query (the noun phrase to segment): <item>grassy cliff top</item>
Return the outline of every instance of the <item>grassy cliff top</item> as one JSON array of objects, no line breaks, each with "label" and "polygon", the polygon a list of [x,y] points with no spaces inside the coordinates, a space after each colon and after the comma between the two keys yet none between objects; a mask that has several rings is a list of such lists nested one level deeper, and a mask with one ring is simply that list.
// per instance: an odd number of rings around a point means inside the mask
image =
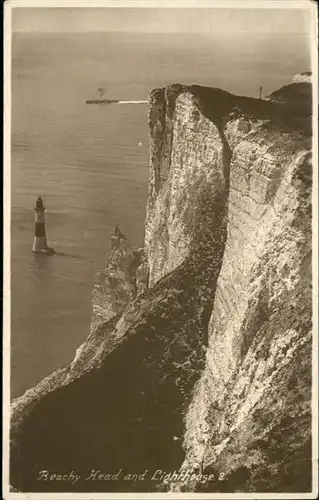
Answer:
[{"label": "grassy cliff top", "polygon": [[169,86],[164,89],[155,89],[150,92],[150,101],[166,98],[166,113],[168,117],[172,118],[176,100],[179,95],[185,93],[189,93],[193,95],[201,112],[217,125],[235,118],[241,117],[250,120],[260,120],[269,122],[282,128],[287,131],[293,131],[298,130],[308,135],[311,134],[312,96],[312,86],[308,83],[293,83],[285,86],[274,92],[266,99],[259,99],[243,96],[239,96],[228,92],[218,88],[196,85],[182,85],[177,83]]}]

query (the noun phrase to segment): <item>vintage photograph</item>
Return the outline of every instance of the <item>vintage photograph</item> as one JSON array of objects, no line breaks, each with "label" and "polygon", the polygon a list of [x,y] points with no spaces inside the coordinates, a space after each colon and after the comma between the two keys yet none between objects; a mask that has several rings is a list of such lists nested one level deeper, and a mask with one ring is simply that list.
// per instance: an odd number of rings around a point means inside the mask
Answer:
[{"label": "vintage photograph", "polygon": [[41,3],[12,1],[5,5],[6,43],[5,62],[5,196],[4,365],[4,462],[5,498],[59,498],[59,494],[90,495],[107,494],[173,494],[181,498],[190,493],[210,498],[269,494],[269,498],[317,498],[317,308],[318,298],[317,219],[317,91],[316,4],[310,1],[170,2]]}]

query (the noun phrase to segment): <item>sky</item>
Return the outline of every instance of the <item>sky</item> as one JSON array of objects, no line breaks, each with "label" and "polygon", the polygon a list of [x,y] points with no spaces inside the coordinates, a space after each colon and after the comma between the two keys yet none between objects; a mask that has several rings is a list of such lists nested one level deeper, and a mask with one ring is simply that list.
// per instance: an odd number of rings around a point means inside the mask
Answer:
[{"label": "sky", "polygon": [[220,33],[243,32],[276,33],[309,33],[309,10],[298,9],[260,8],[255,9],[249,8],[242,9],[234,8],[116,8],[50,8],[30,8],[14,7],[12,11],[12,28],[14,32],[89,32],[93,31],[112,32],[132,32],[141,33],[145,32],[164,33]]}]

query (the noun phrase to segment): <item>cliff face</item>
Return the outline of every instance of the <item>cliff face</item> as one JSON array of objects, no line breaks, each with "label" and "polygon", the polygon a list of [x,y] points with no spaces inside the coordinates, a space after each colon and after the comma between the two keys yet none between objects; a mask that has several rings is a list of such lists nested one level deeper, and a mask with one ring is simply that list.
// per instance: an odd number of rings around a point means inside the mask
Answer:
[{"label": "cliff face", "polygon": [[[282,116],[283,109],[260,107],[261,103],[239,98],[236,108],[223,117],[224,136],[231,150],[227,237],[214,303],[208,326],[208,345],[205,368],[194,392],[194,396],[187,414],[184,444],[186,451],[185,470],[219,475],[227,471],[228,480],[222,483],[198,486],[197,490],[226,491],[262,491],[302,489],[310,480],[310,410],[311,388],[310,375],[311,355],[311,177],[309,122],[311,99],[311,86],[305,82],[284,87],[270,96],[270,104],[279,100],[285,106],[286,116]],[[194,228],[192,224],[192,212],[195,208],[198,187],[211,184],[219,190],[223,180],[216,171],[217,155],[220,145],[214,124],[198,111],[207,97],[202,89],[192,88],[192,94],[184,93],[178,98],[175,107],[173,135],[169,175],[165,164],[163,179],[157,174],[166,155],[159,151],[159,163],[153,162],[154,173],[151,177],[146,239],[152,283],[169,272],[185,259],[194,243]],[[158,130],[166,131],[151,122],[154,143],[158,146]],[[194,481],[178,487],[187,490],[194,490]],[[159,186],[162,180],[164,185],[156,197],[156,177]],[[290,109],[293,95],[295,109]]]},{"label": "cliff face", "polygon": [[[264,101],[235,96],[219,89],[176,85],[150,92],[149,107],[150,146],[150,177],[145,236],[145,259],[132,265],[135,253],[115,251],[95,287],[92,330],[70,367],[58,371],[13,404],[12,420],[11,483],[21,491],[154,491],[160,489],[195,491],[309,491],[311,473],[310,422],[311,354],[311,148],[309,117],[303,107],[292,109],[286,89]],[[71,467],[82,476],[76,484],[37,481],[38,470],[67,470]],[[151,479],[156,469],[216,475],[221,481]],[[118,481],[86,481],[91,469],[121,473]],[[145,479],[135,482],[124,480],[124,473],[142,473],[146,470]]]},{"label": "cliff face", "polygon": [[[183,92],[183,87],[178,85],[167,90],[164,96],[164,90],[151,92],[150,99],[149,121],[151,144],[151,168],[147,211],[145,244],[150,270],[150,286],[174,269],[192,254],[196,255],[199,248],[206,244],[206,239],[211,237],[208,233],[215,229],[215,220],[205,217],[212,196],[219,196],[226,205],[229,177],[229,164],[231,153],[230,149],[218,120],[212,121],[201,114],[194,103],[194,96],[188,92]],[[216,214],[211,213],[212,218]]]},{"label": "cliff face", "polygon": [[228,235],[212,313],[210,318],[208,331],[209,339],[205,370],[196,388],[188,414],[185,442],[187,453],[186,465],[221,472],[226,471],[229,478],[223,487],[230,492],[235,487],[249,491],[300,490],[310,481],[310,411],[311,389],[310,373],[311,361],[311,223],[311,167],[308,141],[298,133],[288,134],[282,131],[259,129],[243,137],[238,134],[238,125],[234,122],[226,126],[226,135],[233,151],[231,170],[228,227]]}]

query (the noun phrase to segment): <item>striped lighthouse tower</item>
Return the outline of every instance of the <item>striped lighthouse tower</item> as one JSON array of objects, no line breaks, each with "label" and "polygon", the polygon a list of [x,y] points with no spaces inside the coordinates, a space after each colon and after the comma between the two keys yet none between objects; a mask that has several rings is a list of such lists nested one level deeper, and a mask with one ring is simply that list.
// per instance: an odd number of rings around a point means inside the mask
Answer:
[{"label": "striped lighthouse tower", "polygon": [[43,201],[41,196],[39,196],[36,201],[35,209],[35,232],[33,246],[32,250],[36,253],[40,253],[53,254],[54,250],[47,245],[45,223],[45,219],[44,215],[45,209]]}]

